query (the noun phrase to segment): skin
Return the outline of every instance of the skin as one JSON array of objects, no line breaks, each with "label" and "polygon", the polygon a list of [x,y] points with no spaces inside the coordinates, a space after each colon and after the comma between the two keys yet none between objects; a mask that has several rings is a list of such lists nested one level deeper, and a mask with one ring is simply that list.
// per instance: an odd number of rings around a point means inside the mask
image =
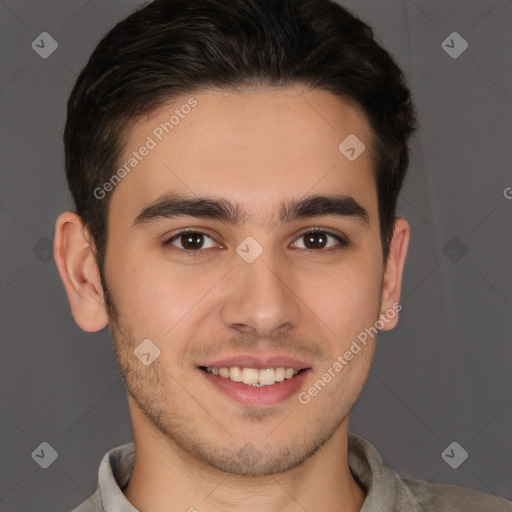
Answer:
[{"label": "skin", "polygon": [[[285,355],[307,361],[312,369],[300,392],[308,389],[349,348],[352,340],[398,303],[410,229],[405,219],[397,218],[388,260],[383,264],[378,218],[376,185],[372,172],[370,125],[359,109],[327,92],[293,88],[248,90],[241,93],[202,91],[193,95],[199,103],[111,192],[105,276],[117,318],[109,318],[95,260],[95,249],[88,231],[74,212],[65,212],[58,218],[55,236],[55,257],[76,322],[82,329],[93,332],[110,325],[119,367],[125,383],[136,448],[136,460],[132,478],[123,493],[137,508],[148,512],[170,510],[295,511],[302,510],[358,512],[366,495],[351,475],[347,457],[348,418],[369,374],[376,337],[306,405],[300,404],[296,394],[275,406],[246,407],[225,396],[200,375],[197,366],[212,359],[244,353]],[[208,194],[238,202],[250,213],[246,223],[237,227],[215,220],[186,217],[156,220],[143,227],[131,226],[139,211],[164,193]],[[321,216],[279,225],[275,222],[281,201],[310,194],[349,194],[369,212],[368,225],[351,217]],[[130,135],[122,160],[143,144],[154,128],[189,98],[185,96],[140,121]],[[207,233],[199,257],[186,256],[183,238],[166,247],[163,242],[184,227]],[[345,248],[332,238],[308,252],[301,234],[314,226],[345,235],[350,243]],[[352,132],[365,143],[367,149],[353,163],[340,153],[337,146]],[[160,356],[147,367],[134,356],[133,349],[148,337],[160,348]],[[250,265],[236,253],[236,246],[250,235],[263,247],[263,253]],[[244,446],[260,456],[256,462],[236,455]],[[383,331],[395,327],[397,315],[383,326]],[[338,251],[324,252],[335,245]]]}]

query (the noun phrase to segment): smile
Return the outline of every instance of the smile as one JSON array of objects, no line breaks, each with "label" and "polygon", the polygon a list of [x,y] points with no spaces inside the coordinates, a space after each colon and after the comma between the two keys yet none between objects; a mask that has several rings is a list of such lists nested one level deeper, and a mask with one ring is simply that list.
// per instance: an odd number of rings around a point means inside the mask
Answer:
[{"label": "smile", "polygon": [[260,369],[252,368],[243,368],[235,366],[233,367],[200,367],[203,371],[220,377],[226,379],[252,386],[260,387],[273,385],[280,382],[293,378],[302,370],[281,367]]}]

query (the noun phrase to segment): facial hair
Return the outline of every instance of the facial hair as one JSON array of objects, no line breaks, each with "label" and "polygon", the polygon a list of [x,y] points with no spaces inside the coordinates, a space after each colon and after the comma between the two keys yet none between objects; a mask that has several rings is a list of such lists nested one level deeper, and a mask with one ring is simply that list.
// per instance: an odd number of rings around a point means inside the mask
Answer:
[{"label": "facial hair", "polygon": [[[208,411],[206,404],[201,404],[200,398],[191,395],[162,363],[162,357],[157,358],[150,366],[143,366],[134,354],[136,342],[127,323],[123,322],[118,308],[103,276],[101,279],[109,321],[109,328],[113,339],[117,366],[127,391],[149,424],[174,450],[198,464],[227,474],[239,476],[261,477],[285,473],[301,466],[324,447],[348,416],[364,385],[368,372],[359,372],[365,377],[353,379],[347,386],[330,385],[322,392],[329,396],[321,410],[310,403],[311,414],[302,431],[279,443],[273,442],[271,436],[254,443],[249,439],[236,439],[226,434],[224,440],[219,440],[219,436],[206,431],[200,422],[194,421],[189,409],[181,405],[186,401],[192,405],[196,403]],[[276,410],[272,409],[245,409],[242,414],[245,421],[253,424],[259,422],[266,431],[276,415]],[[314,354],[318,357],[322,353],[317,345],[303,343],[301,354]],[[249,348],[243,337],[232,340],[230,347]],[[286,422],[294,422],[293,410],[279,428],[286,428]],[[214,418],[222,425],[223,411],[215,411]],[[365,365],[370,366],[373,350],[367,350]],[[295,408],[306,407],[297,402]],[[203,349],[196,347],[195,354]]]}]

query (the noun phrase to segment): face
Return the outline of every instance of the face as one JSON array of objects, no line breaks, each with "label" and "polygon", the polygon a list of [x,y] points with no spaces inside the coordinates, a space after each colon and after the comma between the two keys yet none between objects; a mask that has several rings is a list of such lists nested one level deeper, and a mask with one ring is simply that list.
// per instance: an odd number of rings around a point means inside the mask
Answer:
[{"label": "face", "polygon": [[[261,475],[284,471],[302,463],[347,423],[348,415],[368,376],[376,338],[369,335],[363,345],[361,335],[390,307],[393,297],[387,293],[377,210],[377,194],[370,153],[370,127],[360,111],[327,92],[285,89],[238,92],[203,92],[184,97],[146,118],[133,130],[121,160],[126,163],[136,150],[137,163],[111,193],[104,276],[116,315],[110,322],[118,364],[129,394],[134,430],[150,430],[209,466],[235,474]],[[352,133],[367,147],[354,161],[347,158],[337,147]],[[163,128],[178,108],[179,122]]]}]

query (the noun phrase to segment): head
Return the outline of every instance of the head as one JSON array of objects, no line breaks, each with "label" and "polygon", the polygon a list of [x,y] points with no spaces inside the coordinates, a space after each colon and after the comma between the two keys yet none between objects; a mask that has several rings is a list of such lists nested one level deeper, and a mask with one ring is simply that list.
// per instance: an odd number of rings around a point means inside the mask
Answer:
[{"label": "head", "polygon": [[[409,139],[415,128],[415,113],[403,75],[391,56],[375,41],[371,28],[339,5],[328,0],[155,0],[116,25],[99,43],[79,77],[70,96],[64,137],[67,179],[77,210],[60,216],[56,232],[56,258],[77,324],[88,332],[110,326],[120,371],[128,391],[132,415],[201,462],[236,474],[271,474],[303,463],[345,423],[368,375],[376,338],[372,334],[337,375],[333,365],[365,331],[397,305],[409,234],[407,222],[396,217],[397,200],[409,162]],[[239,355],[294,357],[303,367],[302,392],[330,372],[329,384],[305,405],[294,395],[281,402],[250,407],[220,393],[203,374],[205,365]],[[146,366],[134,353],[142,341],[150,339],[155,360]],[[250,440],[261,455],[256,462],[235,456]],[[345,139],[355,144],[357,159],[347,158]],[[396,324],[396,312],[378,328],[390,329]],[[294,419],[267,436],[293,410]]]}]

